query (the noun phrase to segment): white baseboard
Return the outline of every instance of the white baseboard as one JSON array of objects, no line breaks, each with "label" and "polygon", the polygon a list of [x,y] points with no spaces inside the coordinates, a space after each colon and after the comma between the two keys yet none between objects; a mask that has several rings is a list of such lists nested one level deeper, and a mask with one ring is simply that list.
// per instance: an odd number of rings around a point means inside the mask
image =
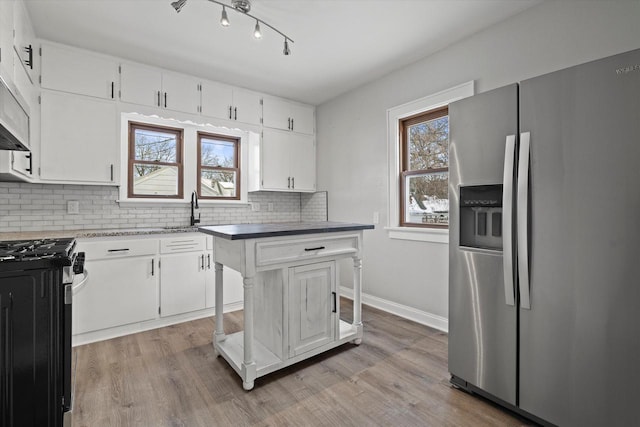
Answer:
[{"label": "white baseboard", "polygon": [[[150,330],[175,324],[207,317],[215,316],[215,308],[206,309],[167,317],[162,317],[148,321],[135,323],[106,329],[79,334],[72,336],[72,347],[114,338],[131,334]],[[243,309],[243,301],[233,303],[225,304],[223,311],[225,313]]]},{"label": "white baseboard", "polygon": [[[448,332],[448,319],[440,316],[403,305],[377,297],[363,293],[362,296],[362,303],[424,325],[440,330],[444,332]],[[353,300],[353,289],[340,286],[340,295]]]}]

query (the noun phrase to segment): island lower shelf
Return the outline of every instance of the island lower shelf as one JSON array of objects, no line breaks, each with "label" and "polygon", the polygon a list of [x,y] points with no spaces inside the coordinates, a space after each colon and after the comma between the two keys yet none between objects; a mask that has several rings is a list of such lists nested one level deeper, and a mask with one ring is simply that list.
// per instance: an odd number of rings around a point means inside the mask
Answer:
[{"label": "island lower shelf", "polygon": [[[283,360],[256,339],[253,343],[254,359],[256,366],[256,378],[263,376],[298,362],[349,342],[360,338],[356,327],[340,319],[339,328],[339,336],[335,341],[296,356]],[[213,343],[214,347],[218,354],[224,358],[235,371],[242,377],[242,366],[244,354],[244,331],[226,335],[224,340]]]}]

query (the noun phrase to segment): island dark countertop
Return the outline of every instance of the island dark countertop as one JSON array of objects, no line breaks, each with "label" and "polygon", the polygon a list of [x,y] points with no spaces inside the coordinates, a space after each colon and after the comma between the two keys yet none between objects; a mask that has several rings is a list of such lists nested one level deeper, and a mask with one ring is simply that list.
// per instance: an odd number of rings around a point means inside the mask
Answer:
[{"label": "island dark countertop", "polygon": [[308,222],[253,224],[240,224],[209,226],[198,227],[198,231],[211,235],[231,240],[237,240],[258,238],[284,236],[323,233],[339,232],[370,229],[374,229],[374,225],[366,224],[335,222]]}]

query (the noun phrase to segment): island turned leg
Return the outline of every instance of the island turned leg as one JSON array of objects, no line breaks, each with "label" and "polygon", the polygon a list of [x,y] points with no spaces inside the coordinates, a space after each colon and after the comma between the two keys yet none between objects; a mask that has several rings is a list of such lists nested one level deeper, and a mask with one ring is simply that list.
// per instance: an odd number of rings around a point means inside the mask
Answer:
[{"label": "island turned leg", "polygon": [[254,359],[253,349],[254,327],[254,277],[243,277],[244,291],[244,359],[241,367],[243,382],[243,388],[250,391],[254,386],[254,381],[256,377],[256,363]]},{"label": "island turned leg", "polygon": [[352,341],[355,345],[360,345],[362,341],[363,331],[363,326],[361,318],[361,303],[362,281],[362,262],[361,258],[353,257],[354,268],[353,271],[353,291],[354,295],[353,304],[353,326],[356,328],[357,338]]},{"label": "island turned leg", "polygon": [[226,337],[224,332],[223,319],[223,264],[216,262],[214,263],[215,273],[215,330],[213,338],[214,344],[214,350],[216,351],[216,355],[219,355],[215,343],[224,341]]}]

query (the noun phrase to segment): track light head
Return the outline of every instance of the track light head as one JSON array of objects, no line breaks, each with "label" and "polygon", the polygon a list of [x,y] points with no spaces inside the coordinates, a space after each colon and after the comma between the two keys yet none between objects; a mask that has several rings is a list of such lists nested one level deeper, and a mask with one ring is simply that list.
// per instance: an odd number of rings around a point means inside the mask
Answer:
[{"label": "track light head", "polygon": [[171,6],[175,9],[176,13],[179,13],[185,4],[186,4],[187,0],[177,0],[173,2],[172,1]]},{"label": "track light head", "polygon": [[226,27],[230,25],[227,14],[225,6],[223,6],[223,8],[220,22],[222,26]]},{"label": "track light head", "polygon": [[262,36],[258,19],[257,21],[256,19],[256,24],[254,30],[254,37],[257,39],[261,39],[262,37]]}]

